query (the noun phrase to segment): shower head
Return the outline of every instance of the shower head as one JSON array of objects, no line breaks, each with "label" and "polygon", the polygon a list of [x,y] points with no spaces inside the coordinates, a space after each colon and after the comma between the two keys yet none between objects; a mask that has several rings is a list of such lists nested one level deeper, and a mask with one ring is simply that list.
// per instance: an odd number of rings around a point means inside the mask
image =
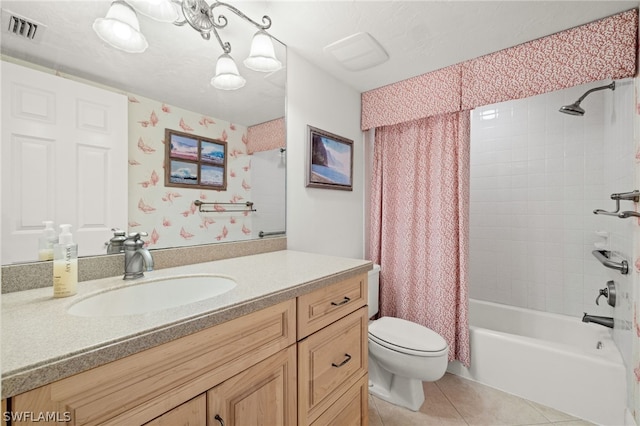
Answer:
[{"label": "shower head", "polygon": [[615,81],[608,85],[595,88],[589,90],[582,95],[577,101],[572,104],[563,106],[559,110],[560,112],[576,116],[584,116],[585,111],[581,106],[580,108],[580,103],[591,93],[595,91],[607,89],[615,90]]},{"label": "shower head", "polygon": [[580,116],[584,115],[585,111],[584,109],[580,107],[579,102],[575,102],[574,104],[562,106],[559,110],[560,112],[565,113],[571,115]]}]

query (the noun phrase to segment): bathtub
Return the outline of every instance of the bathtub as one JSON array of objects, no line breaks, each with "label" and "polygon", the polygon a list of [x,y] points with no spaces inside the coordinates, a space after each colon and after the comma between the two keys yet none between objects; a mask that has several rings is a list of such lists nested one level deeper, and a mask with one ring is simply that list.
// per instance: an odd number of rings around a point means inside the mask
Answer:
[{"label": "bathtub", "polygon": [[622,358],[612,338],[610,329],[599,325],[582,323],[579,318],[537,311],[470,299],[469,310],[471,357],[471,367],[467,369],[458,362],[449,363],[448,372],[467,378],[598,424],[611,425],[621,425],[625,423],[626,395],[625,371]]}]

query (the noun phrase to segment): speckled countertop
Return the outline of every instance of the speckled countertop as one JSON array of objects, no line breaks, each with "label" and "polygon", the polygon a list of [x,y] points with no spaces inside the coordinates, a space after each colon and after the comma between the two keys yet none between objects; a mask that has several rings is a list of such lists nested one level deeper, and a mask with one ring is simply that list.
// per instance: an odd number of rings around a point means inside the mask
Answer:
[{"label": "speckled countertop", "polygon": [[[41,288],[2,295],[1,350],[2,398],[12,396],[121,358],[312,291],[371,269],[371,261],[337,257],[285,250],[268,253],[165,269],[145,273],[145,279],[124,282],[121,276],[83,282],[78,285],[78,295],[54,300],[51,287]],[[98,292],[125,285],[137,285],[146,281],[161,278],[194,274],[219,274],[233,278],[237,284],[235,288],[219,296],[182,306],[149,313],[116,317],[79,317],[67,313],[67,309],[73,304]]]}]

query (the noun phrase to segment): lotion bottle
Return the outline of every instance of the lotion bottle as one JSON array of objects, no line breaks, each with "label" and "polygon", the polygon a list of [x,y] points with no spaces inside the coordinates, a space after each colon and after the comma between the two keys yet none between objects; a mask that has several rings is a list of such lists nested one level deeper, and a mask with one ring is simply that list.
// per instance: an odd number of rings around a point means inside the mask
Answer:
[{"label": "lotion bottle", "polygon": [[58,238],[56,233],[53,227],[53,221],[43,221],[45,228],[42,234],[39,239],[38,261],[49,261],[54,259],[53,251],[54,245],[58,242]]},{"label": "lotion bottle", "polygon": [[75,295],[77,291],[78,272],[77,249],[77,244],[73,243],[73,238],[70,232],[71,224],[60,225],[61,231],[58,244],[54,244],[53,281],[54,297],[58,298]]}]

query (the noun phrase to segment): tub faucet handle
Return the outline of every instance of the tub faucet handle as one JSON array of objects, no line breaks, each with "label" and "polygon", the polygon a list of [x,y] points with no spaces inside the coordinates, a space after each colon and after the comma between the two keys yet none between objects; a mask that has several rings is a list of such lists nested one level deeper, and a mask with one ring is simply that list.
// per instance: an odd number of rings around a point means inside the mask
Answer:
[{"label": "tub faucet handle", "polygon": [[612,280],[607,282],[607,287],[599,290],[599,294],[596,299],[596,305],[599,305],[599,301],[600,297],[604,296],[607,300],[608,304],[613,307],[615,307],[616,301],[616,295],[615,284]]},{"label": "tub faucet handle", "polygon": [[603,296],[608,299],[609,296],[607,287],[599,290],[599,294],[596,299],[595,303],[597,304],[595,305],[599,305],[599,299]]}]

